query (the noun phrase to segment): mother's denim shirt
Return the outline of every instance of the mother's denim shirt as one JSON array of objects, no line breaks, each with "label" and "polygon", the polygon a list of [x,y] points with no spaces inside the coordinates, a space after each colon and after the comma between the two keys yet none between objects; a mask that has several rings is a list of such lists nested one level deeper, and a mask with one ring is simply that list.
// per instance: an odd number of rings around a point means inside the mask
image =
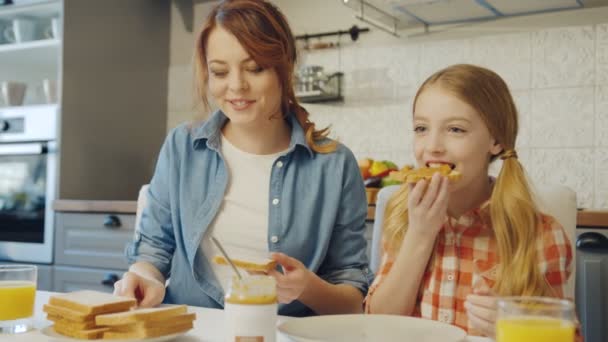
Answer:
[{"label": "mother's denim shirt", "polygon": [[[220,152],[220,130],[228,118],[219,110],[203,125],[192,127],[183,124],[169,134],[161,150],[154,175],[150,183],[147,206],[143,211],[134,241],[127,246],[126,253],[130,263],[145,261],[152,263],[166,278],[170,278],[164,302],[215,308],[223,308],[223,291],[201,249],[201,239],[216,216],[223,200],[229,175]],[[272,252],[282,252],[297,259],[325,280],[333,284],[350,284],[365,294],[373,275],[369,272],[364,233],[367,208],[365,191],[357,163],[351,151],[341,144],[335,152],[326,154],[315,153],[308,145],[302,128],[291,114],[288,120],[292,128],[290,147],[272,165],[269,192],[268,249]],[[311,310],[298,301],[278,307],[281,315],[303,316],[313,314]]]}]

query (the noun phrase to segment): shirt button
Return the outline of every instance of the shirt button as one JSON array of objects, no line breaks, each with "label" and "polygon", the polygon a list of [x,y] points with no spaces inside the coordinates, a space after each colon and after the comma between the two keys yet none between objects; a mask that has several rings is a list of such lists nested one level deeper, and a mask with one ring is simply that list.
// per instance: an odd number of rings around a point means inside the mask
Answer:
[{"label": "shirt button", "polygon": [[276,165],[278,169],[279,168],[282,168],[284,164],[283,163],[282,161],[278,161]]},{"label": "shirt button", "polygon": [[454,279],[454,275],[453,273],[449,273],[447,277],[447,278],[449,281],[453,281]]},{"label": "shirt button", "polygon": [[278,236],[274,235],[276,236],[272,236],[270,240],[271,240],[272,243],[277,243],[279,239]]},{"label": "shirt button", "polygon": [[274,198],[272,201],[273,206],[274,205],[278,205],[279,204],[279,200],[278,198]]}]

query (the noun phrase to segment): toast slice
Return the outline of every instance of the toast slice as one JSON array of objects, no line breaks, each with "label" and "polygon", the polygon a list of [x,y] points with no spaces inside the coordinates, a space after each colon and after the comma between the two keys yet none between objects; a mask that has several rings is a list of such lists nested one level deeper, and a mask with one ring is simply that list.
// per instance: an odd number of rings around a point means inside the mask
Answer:
[{"label": "toast slice", "polygon": [[142,331],[147,330],[151,328],[172,326],[179,325],[183,325],[192,322],[196,319],[196,313],[186,313],[173,316],[168,320],[164,319],[141,321],[135,323],[120,325],[116,325],[110,326],[110,331],[115,332],[127,332]]},{"label": "toast slice", "polygon": [[94,320],[90,320],[81,322],[71,320],[52,314],[48,314],[46,319],[55,323],[56,325],[61,326],[69,327],[73,329],[80,330],[84,330],[96,328],[98,327]]},{"label": "toast slice", "polygon": [[153,308],[139,309],[123,312],[99,315],[95,317],[96,324],[102,326],[113,326],[137,323],[143,321],[156,321],[174,317],[178,315],[185,314],[187,311],[187,305],[173,305],[171,306],[166,306]]},{"label": "toast slice", "polygon": [[101,292],[87,290],[83,290],[59,295],[51,296],[49,300],[49,304],[54,306],[61,307],[76,311],[85,314],[99,314],[115,312],[128,310],[137,304],[137,300],[133,298],[121,297]]},{"label": "toast slice", "polygon": [[[230,258],[236,267],[244,269],[247,271],[257,273],[267,273],[276,268],[277,262],[271,259],[265,259],[257,261],[250,261],[233,258]],[[230,265],[224,257],[220,255],[215,255],[212,260],[215,263],[219,265]]]},{"label": "toast slice", "polygon": [[65,327],[54,325],[53,328],[59,334],[79,339],[85,339],[90,340],[95,339],[99,339],[103,337],[103,334],[109,330],[108,328],[101,328],[86,330],[78,330],[66,329]]},{"label": "toast slice", "polygon": [[447,177],[449,181],[458,181],[463,176],[460,172],[453,170],[449,165],[443,164],[438,167],[424,167],[417,169],[411,171],[406,174],[405,181],[407,183],[416,183],[423,179],[430,180],[435,173],[439,173],[442,175]]},{"label": "toast slice", "polygon": [[147,329],[139,331],[125,332],[106,331],[102,334],[104,339],[140,339],[156,337],[174,334],[184,332],[189,330],[193,328],[193,322],[189,322],[184,324],[168,326],[161,326]]},{"label": "toast slice", "polygon": [[52,305],[45,304],[43,307],[43,311],[50,315],[57,316],[76,322],[94,321],[95,317],[95,314],[85,314],[77,311],[62,307]]}]

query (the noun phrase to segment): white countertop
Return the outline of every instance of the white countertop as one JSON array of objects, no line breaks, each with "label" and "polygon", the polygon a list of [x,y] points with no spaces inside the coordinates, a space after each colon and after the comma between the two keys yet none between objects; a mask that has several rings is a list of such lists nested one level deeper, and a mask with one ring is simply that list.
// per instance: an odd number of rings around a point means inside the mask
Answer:
[{"label": "white countertop", "polygon": [[[173,340],[176,342],[217,342],[223,341],[223,310],[205,308],[189,306],[188,311],[196,313],[197,317],[194,323],[194,328],[187,333]],[[41,333],[39,330],[50,325],[52,322],[45,320],[46,315],[42,310],[42,306],[47,303],[49,298],[54,293],[43,291],[37,291],[35,308],[34,325],[36,329],[30,332],[21,334],[0,336],[1,342],[35,342],[56,341],[56,340]],[[468,337],[465,342],[491,342],[491,340],[486,338],[472,337]],[[278,321],[282,322],[289,319],[288,317],[280,317]],[[277,341],[283,341],[285,340],[278,336]]]}]

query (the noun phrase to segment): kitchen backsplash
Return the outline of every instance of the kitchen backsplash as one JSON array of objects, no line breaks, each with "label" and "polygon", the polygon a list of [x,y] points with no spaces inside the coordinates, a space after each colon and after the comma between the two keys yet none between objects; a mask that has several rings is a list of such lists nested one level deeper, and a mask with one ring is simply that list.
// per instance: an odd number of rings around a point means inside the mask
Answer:
[{"label": "kitchen backsplash", "polygon": [[[520,134],[518,138],[518,153],[532,180],[538,183],[556,183],[568,185],[577,192],[579,208],[608,208],[608,23],[597,25],[565,27],[463,39],[415,43],[408,43],[406,39],[378,46],[364,39],[341,49],[318,50],[301,55],[303,64],[323,65],[328,72],[344,71],[345,103],[305,105],[317,127],[332,126],[332,135],[348,146],[358,158],[390,159],[401,165],[413,162],[412,150],[411,101],[418,87],[427,76],[439,69],[457,63],[471,63],[485,66],[499,73],[510,86],[520,113]],[[171,65],[169,88],[169,128],[191,117],[191,69],[188,64]],[[500,168],[499,164],[493,166],[493,174]]]}]

